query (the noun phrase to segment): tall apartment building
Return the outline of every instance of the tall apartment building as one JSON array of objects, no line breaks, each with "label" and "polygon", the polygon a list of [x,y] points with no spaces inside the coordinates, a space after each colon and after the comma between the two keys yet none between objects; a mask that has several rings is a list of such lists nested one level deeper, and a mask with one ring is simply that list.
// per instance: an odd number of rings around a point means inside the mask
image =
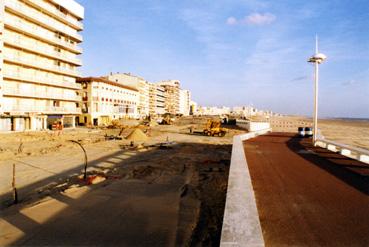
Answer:
[{"label": "tall apartment building", "polygon": [[139,94],[138,90],[132,87],[126,86],[119,83],[102,78],[90,77],[85,78],[80,78],[76,81],[81,84],[82,106],[82,113],[81,117],[78,117],[77,121],[79,124],[96,125],[106,125],[110,124],[112,120],[124,118],[134,118],[138,117],[137,111],[137,107],[139,100]]},{"label": "tall apartment building", "polygon": [[149,96],[150,102],[149,107],[150,105],[150,112],[149,110],[150,115],[161,115],[165,113],[165,91],[164,87],[161,86],[154,83],[149,83],[150,89]]},{"label": "tall apartment building", "polygon": [[157,83],[158,85],[162,86],[165,90],[165,112],[173,114],[177,114],[179,113],[180,99],[180,81],[178,80],[167,80],[165,81],[161,81]]},{"label": "tall apartment building", "polygon": [[76,83],[76,78],[80,76],[76,68],[82,64],[78,56],[83,50],[77,45],[82,42],[82,36],[78,33],[84,28],[81,22],[84,17],[84,8],[73,0],[1,0],[0,9],[0,94],[0,130],[37,130],[46,128],[56,121],[63,122],[65,126],[74,126],[76,114],[81,114],[77,104],[81,99],[78,93],[79,87]]},{"label": "tall apartment building", "polygon": [[139,103],[137,107],[138,113],[140,117],[144,117],[149,115],[150,107],[150,103],[149,94],[150,88],[149,83],[145,79],[138,76],[133,75],[129,73],[112,73],[109,75],[105,77],[110,81],[114,81],[121,84],[136,88],[139,92]]},{"label": "tall apartment building", "polygon": [[190,115],[191,99],[191,94],[189,90],[186,90],[180,89],[179,106],[179,113],[185,116],[186,116]]},{"label": "tall apartment building", "polygon": [[191,100],[190,103],[190,115],[197,115],[198,111],[198,104],[194,101]]}]

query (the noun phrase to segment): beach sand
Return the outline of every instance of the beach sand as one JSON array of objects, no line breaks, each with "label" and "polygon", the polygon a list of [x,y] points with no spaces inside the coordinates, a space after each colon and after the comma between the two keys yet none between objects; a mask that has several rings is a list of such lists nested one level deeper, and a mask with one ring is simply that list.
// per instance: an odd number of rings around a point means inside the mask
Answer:
[{"label": "beach sand", "polygon": [[[320,132],[326,139],[353,146],[369,150],[369,121],[364,120],[346,119],[318,119],[318,127],[320,130]],[[306,126],[312,127],[312,119],[310,118],[295,116],[285,116],[281,117],[272,117],[270,120],[273,131],[292,132],[297,132],[297,128],[301,126],[305,127]]]}]

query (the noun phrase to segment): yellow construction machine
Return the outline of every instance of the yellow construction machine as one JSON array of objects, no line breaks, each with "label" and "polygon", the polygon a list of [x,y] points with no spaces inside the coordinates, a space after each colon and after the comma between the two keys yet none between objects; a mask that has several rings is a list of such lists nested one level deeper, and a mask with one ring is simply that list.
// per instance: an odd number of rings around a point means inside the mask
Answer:
[{"label": "yellow construction machine", "polygon": [[209,136],[217,136],[222,137],[226,135],[227,131],[227,129],[221,127],[221,121],[219,120],[211,120],[209,119],[203,131],[203,134]]}]

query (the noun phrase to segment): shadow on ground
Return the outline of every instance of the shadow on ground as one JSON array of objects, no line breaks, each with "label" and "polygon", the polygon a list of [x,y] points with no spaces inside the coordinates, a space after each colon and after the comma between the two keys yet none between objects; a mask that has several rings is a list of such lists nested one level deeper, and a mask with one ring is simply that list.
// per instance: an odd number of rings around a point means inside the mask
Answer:
[{"label": "shadow on ground", "polygon": [[[22,204],[16,205],[2,204],[2,232],[0,236],[0,245],[33,245],[37,246],[44,245],[52,246],[56,245],[133,246],[179,246],[196,245],[215,246],[219,245],[226,196],[231,150],[231,145],[215,145],[192,143],[185,144],[177,144],[167,149],[152,148],[145,150],[122,150],[89,163],[90,170],[89,175],[100,174],[103,169],[106,180],[96,185],[87,185],[77,177],[81,172],[83,165],[20,189],[19,194]],[[1,201],[9,201],[10,194],[1,196]],[[101,167],[101,163],[111,163],[106,173],[107,166]]]},{"label": "shadow on ground", "polygon": [[333,175],[347,184],[355,188],[365,194],[369,196],[369,177],[368,175],[369,165],[334,152],[318,147],[314,147],[312,144],[311,138],[300,138],[296,137],[292,138],[287,142],[287,146],[293,151],[308,161]]}]

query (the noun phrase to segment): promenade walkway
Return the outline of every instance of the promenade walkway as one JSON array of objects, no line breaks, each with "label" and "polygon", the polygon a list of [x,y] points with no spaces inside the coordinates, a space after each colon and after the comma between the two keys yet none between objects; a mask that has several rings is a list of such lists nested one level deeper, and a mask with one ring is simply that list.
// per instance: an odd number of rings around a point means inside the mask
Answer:
[{"label": "promenade walkway", "polygon": [[295,137],[291,134],[281,133],[273,133],[257,137],[244,142],[244,148],[254,190],[265,246],[369,246],[369,188],[368,165],[321,148],[313,147],[310,139],[303,139]]}]

